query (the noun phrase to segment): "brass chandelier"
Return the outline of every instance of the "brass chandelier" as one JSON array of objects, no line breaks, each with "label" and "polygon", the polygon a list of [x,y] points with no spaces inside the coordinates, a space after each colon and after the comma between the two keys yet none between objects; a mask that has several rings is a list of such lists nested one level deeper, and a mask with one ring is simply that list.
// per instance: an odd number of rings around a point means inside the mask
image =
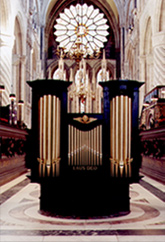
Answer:
[{"label": "brass chandelier", "polygon": [[72,59],[70,60],[75,60],[77,64],[77,66],[79,66],[79,62],[83,59],[88,58],[93,59],[97,59],[99,58],[101,54],[101,50],[95,46],[95,48],[93,52],[90,52],[88,45],[84,46],[81,40],[81,35],[77,34],[77,39],[72,47],[70,48],[68,52],[66,52],[65,47],[62,47],[58,46],[57,49],[57,55],[62,58],[66,57],[67,58]]}]

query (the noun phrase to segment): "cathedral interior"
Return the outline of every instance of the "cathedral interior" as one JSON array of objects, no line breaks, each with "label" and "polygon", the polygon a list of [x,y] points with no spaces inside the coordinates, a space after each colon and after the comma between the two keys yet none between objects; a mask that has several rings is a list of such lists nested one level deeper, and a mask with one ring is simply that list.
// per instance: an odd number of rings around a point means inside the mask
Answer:
[{"label": "cathedral interior", "polygon": [[165,241],[165,115],[165,56],[165,0],[14,0],[0,0],[0,195],[0,241],[73,241],[128,241],[161,242]]}]

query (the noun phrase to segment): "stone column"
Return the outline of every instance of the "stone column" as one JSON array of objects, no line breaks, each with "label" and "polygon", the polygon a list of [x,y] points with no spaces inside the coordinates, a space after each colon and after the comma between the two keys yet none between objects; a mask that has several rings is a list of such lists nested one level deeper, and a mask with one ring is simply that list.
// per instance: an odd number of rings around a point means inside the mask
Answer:
[{"label": "stone column", "polygon": [[5,86],[5,91],[3,95],[2,105],[7,105],[9,102],[9,94],[11,93],[11,89],[12,71],[12,51],[14,40],[13,36],[1,33],[0,34],[0,84]]},{"label": "stone column", "polygon": [[[141,55],[140,58],[140,62],[139,66],[140,68],[139,75],[139,79],[141,82],[145,82],[146,81],[145,78],[145,55]],[[143,103],[144,96],[146,92],[145,89],[145,85],[144,85],[140,88],[139,99],[139,116],[141,113],[141,111]]]},{"label": "stone column", "polygon": [[160,85],[164,85],[165,75],[165,68],[164,70],[165,62],[165,56],[164,52],[165,46],[165,31],[164,31],[156,33],[153,37],[153,57],[154,63],[153,78],[153,82],[154,86]]}]

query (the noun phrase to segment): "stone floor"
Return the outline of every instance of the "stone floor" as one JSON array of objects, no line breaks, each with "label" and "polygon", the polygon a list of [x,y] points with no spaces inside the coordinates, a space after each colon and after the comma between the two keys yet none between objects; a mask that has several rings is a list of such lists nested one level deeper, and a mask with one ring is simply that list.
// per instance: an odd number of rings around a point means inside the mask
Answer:
[{"label": "stone floor", "polygon": [[11,241],[21,242],[26,241],[37,242],[44,241],[66,241],[70,242],[79,241],[77,242],[85,241],[110,242],[108,241],[118,242],[123,241],[130,242],[165,242],[165,187],[160,183],[145,176],[141,179],[140,184],[133,184],[130,186],[131,206],[131,213],[124,216],[112,218],[107,217],[99,219],[86,219],[82,220],[70,218],[52,217],[44,216],[39,213],[39,204],[40,188],[38,184],[34,183],[30,183],[26,173],[18,178],[0,187],[0,228],[1,232],[0,237],[0,242]]}]

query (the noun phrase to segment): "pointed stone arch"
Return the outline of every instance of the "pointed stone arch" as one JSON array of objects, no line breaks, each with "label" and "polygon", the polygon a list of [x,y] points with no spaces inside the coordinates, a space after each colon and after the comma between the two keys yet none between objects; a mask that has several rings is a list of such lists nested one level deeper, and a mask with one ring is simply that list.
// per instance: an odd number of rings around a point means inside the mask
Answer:
[{"label": "pointed stone arch", "polygon": [[0,17],[1,29],[1,33],[7,32],[8,31],[10,27],[10,23],[9,19],[10,13],[11,12],[10,9],[9,1],[3,0],[1,0],[0,5],[0,14],[1,12]]},{"label": "pointed stone arch", "polygon": [[25,54],[24,56],[25,50],[24,39],[24,35],[22,23],[21,19],[22,19],[20,14],[18,13],[19,14],[15,17],[14,30],[14,42],[12,50],[12,79],[11,92],[15,93],[16,95],[16,101],[23,100],[24,98],[24,84],[25,78],[24,74],[25,58]]},{"label": "pointed stone arch", "polygon": [[[43,53],[42,57],[49,60],[53,59],[56,60],[56,52],[57,44],[54,38],[53,29],[54,23],[60,12],[62,12],[64,9],[72,4],[76,4],[74,0],[70,0],[68,1],[64,0],[60,1],[52,0],[51,2],[49,1],[45,6],[43,10],[43,20],[42,20],[44,28],[43,29],[43,45],[42,50],[44,54],[45,51],[45,56]],[[86,0],[83,1],[89,5],[93,5],[101,10],[105,15],[109,22],[110,26],[109,32],[110,32],[108,41],[107,42],[105,47],[107,52],[110,51],[111,55],[113,55],[113,58],[109,53],[109,58],[116,59],[117,62],[120,62],[120,41],[119,20],[119,16],[117,7],[115,3],[115,1],[111,1],[111,3],[110,3],[106,1],[104,5],[101,0],[97,0],[96,2],[89,1],[85,1]],[[49,61],[47,61],[45,69],[48,71],[49,65]],[[118,69],[118,76],[120,76],[120,68],[119,67]],[[118,64],[118,68],[120,65],[121,64]]]}]

